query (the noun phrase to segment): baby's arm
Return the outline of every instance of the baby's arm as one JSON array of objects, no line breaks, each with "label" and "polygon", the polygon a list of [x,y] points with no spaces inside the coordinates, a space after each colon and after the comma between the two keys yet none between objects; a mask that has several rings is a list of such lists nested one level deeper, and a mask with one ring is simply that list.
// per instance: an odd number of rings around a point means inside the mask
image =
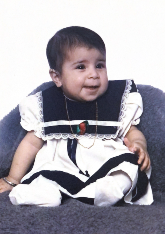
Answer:
[{"label": "baby's arm", "polygon": [[[9,174],[6,178],[9,181],[15,184],[19,184],[24,175],[25,175],[31,164],[33,162],[38,151],[42,148],[43,144],[43,140],[35,136],[33,131],[29,132],[27,134],[21,142],[17,149],[15,154],[13,160]],[[13,187],[5,182],[3,179],[0,179],[0,193],[4,192],[5,191],[12,190]]]},{"label": "baby's arm", "polygon": [[126,145],[129,149],[130,151],[135,153],[138,154],[139,158],[138,160],[138,164],[142,164],[141,168],[142,172],[144,170],[148,170],[150,167],[150,159],[149,155],[147,151],[147,143],[145,138],[142,132],[138,130],[135,126],[131,126],[130,130],[129,130],[124,139],[125,146]]}]

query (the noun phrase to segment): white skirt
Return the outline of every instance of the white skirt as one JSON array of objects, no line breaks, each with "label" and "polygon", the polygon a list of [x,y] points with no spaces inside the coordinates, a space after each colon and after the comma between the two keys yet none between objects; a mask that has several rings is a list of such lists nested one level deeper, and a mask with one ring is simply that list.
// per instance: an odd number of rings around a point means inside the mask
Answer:
[{"label": "white skirt", "polygon": [[[93,204],[99,206],[113,205],[122,200],[131,204],[150,205],[153,201],[153,197],[151,187],[149,181],[151,169],[145,173],[146,172],[141,172],[137,163],[138,157],[130,152],[120,139],[104,141],[97,139],[93,147],[89,149],[87,149],[78,144],[76,152],[76,164],[72,162],[68,155],[67,148],[67,140],[62,139],[58,140],[53,139],[53,140],[48,141],[38,153],[32,170],[22,179],[22,183],[13,188],[9,195],[11,202],[15,205],[23,204],[45,206],[59,206],[65,199],[70,197],[81,201],[88,204]],[[82,139],[80,144],[87,145],[93,143],[93,139]]]}]

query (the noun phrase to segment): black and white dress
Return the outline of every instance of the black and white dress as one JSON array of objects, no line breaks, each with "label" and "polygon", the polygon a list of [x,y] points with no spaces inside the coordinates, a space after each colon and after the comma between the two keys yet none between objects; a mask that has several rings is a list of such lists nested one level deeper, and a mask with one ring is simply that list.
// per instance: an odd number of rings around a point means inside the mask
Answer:
[{"label": "black and white dress", "polygon": [[[28,131],[34,130],[36,136],[43,139],[45,142],[43,146],[36,156],[33,168],[29,173],[24,176],[20,184],[14,188],[9,195],[11,202],[16,205],[21,204],[25,204],[45,206],[58,206],[69,197],[79,200],[85,203],[99,205],[112,205],[121,200],[133,204],[150,205],[153,201],[153,197],[151,187],[149,181],[151,170],[142,173],[137,163],[138,156],[130,152],[123,142],[124,137],[132,125],[138,125],[143,110],[141,97],[137,90],[136,86],[132,80],[121,80],[119,81],[110,81],[106,93],[93,102],[78,102],[67,99],[65,104],[65,98],[62,92],[55,86],[43,91],[27,97],[20,103],[21,124],[24,129]],[[127,193],[124,193],[115,181],[112,176],[114,172],[122,172],[130,179],[131,185]],[[85,134],[79,134],[81,128],[81,123],[85,124]],[[96,106],[96,100],[98,108],[98,121],[96,118],[97,113]]]}]

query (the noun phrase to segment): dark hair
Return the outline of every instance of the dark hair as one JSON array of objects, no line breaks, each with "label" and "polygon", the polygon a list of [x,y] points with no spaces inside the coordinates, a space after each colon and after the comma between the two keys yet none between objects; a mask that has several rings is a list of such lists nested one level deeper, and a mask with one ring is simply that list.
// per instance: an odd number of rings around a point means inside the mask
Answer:
[{"label": "dark hair", "polygon": [[83,27],[75,26],[70,27],[64,28],[60,30],[49,40],[46,51],[48,61],[51,69],[53,69],[57,71],[61,74],[62,70],[62,65],[67,55],[68,50],[78,46],[84,46],[88,48],[95,48],[99,50],[102,54],[105,54],[106,52],[104,41],[102,39],[98,34],[91,30]]}]

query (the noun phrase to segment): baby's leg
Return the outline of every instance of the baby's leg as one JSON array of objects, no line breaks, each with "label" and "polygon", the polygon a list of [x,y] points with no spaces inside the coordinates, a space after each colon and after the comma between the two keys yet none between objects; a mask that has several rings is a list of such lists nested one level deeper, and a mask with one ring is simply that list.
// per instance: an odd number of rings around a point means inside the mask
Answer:
[{"label": "baby's leg", "polygon": [[131,180],[128,175],[124,172],[120,170],[120,171],[113,172],[110,176],[107,176],[96,181],[96,187],[94,204],[98,206],[104,206],[113,205],[123,198],[124,195],[128,192],[131,187]]},{"label": "baby's leg", "polygon": [[59,206],[61,203],[61,196],[60,192],[56,183],[47,179],[42,176],[40,176],[34,180],[29,184],[20,184],[13,188],[14,189],[9,193],[10,201],[15,205],[30,205],[49,206]]}]

